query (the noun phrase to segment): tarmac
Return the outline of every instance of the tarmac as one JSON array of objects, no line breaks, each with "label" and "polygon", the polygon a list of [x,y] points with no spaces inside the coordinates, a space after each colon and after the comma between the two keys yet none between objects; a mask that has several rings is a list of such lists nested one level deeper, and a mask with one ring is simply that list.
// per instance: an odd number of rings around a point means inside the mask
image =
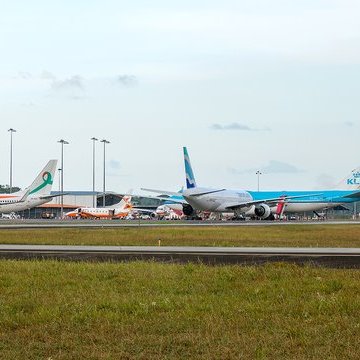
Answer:
[{"label": "tarmac", "polygon": [[360,268],[360,248],[308,248],[258,247],[206,247],[146,246],[74,246],[52,245],[0,245],[0,259],[51,259],[75,261],[109,261],[113,262],[124,261],[144,260],[181,263],[196,262],[208,264],[240,264],[244,265],[263,264],[269,262],[287,262],[299,264],[309,264],[321,266],[340,268]]},{"label": "tarmac", "polygon": [[54,228],[106,228],[129,227],[163,227],[184,226],[188,227],[197,226],[203,226],[207,227],[216,226],[279,226],[302,225],[306,226],[321,225],[360,225],[360,221],[351,220],[343,221],[165,221],[143,220],[139,221],[135,220],[86,220],[82,219],[74,220],[55,220],[41,219],[19,220],[6,220],[2,219],[0,222],[0,229],[18,229],[22,228],[27,229]]},{"label": "tarmac", "polygon": [[[360,248],[301,248],[243,247],[175,247],[161,246],[157,247],[135,246],[73,246],[51,245],[0,245],[0,259],[51,259],[75,261],[124,261],[145,260],[182,263],[193,262],[199,262],[209,264],[240,264],[244,265],[263,264],[269,262],[286,262],[340,268],[360,268]],[[207,227],[216,226],[280,226],[299,225],[303,226],[326,225],[360,225],[360,221],[291,221],[286,222],[268,221],[253,221],[249,222],[241,221],[233,222],[217,221],[152,221],[144,220],[140,221],[108,220],[48,220],[0,220],[0,229],[34,229],[67,228],[86,228],[157,227],[170,227],[177,226],[194,227],[203,226]]]}]

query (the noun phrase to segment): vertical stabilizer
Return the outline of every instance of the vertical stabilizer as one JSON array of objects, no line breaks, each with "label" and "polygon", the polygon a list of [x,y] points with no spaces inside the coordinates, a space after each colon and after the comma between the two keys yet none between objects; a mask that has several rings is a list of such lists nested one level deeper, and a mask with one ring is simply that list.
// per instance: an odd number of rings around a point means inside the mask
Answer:
[{"label": "vertical stabilizer", "polygon": [[190,160],[187,149],[186,147],[183,147],[184,159],[185,168],[186,180],[186,185],[188,189],[190,188],[194,188],[197,186],[191,165]]},{"label": "vertical stabilizer", "polygon": [[131,202],[132,196],[130,195],[124,195],[120,202],[112,206],[112,208],[114,208],[118,210],[123,210],[130,209],[132,208],[132,204]]},{"label": "vertical stabilizer", "polygon": [[337,186],[338,189],[347,190],[359,190],[360,188],[360,167],[357,168],[351,171],[351,173],[342,180]]},{"label": "vertical stabilizer", "polygon": [[29,195],[48,195],[50,194],[53,182],[57,164],[57,160],[50,160],[33,182],[28,189],[30,191]]}]

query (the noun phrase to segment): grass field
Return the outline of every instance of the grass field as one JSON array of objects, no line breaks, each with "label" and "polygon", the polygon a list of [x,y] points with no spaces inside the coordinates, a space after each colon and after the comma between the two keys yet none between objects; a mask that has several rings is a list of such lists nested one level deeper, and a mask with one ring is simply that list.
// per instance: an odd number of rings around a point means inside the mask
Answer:
[{"label": "grass field", "polygon": [[182,265],[138,262],[113,264],[109,263],[79,263],[48,261],[2,261],[0,267],[0,359],[213,359],[360,359],[360,272],[356,270],[327,269],[280,264],[255,267],[223,266],[211,267],[199,264]]},{"label": "grass field", "polygon": [[290,225],[288,226],[268,226],[210,227],[152,227],[101,229],[50,229],[28,230],[24,229],[0,230],[0,243],[23,244],[104,245],[158,245],[158,241],[161,240],[161,245],[218,246],[265,246],[314,247],[360,247],[360,225],[313,225],[309,226],[299,225]]}]

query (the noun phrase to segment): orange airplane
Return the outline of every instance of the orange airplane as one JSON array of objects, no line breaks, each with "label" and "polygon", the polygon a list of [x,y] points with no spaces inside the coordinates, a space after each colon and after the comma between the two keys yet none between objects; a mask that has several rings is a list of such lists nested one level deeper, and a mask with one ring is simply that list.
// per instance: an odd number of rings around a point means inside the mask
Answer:
[{"label": "orange airplane", "polygon": [[82,218],[105,219],[118,219],[126,217],[132,211],[131,196],[124,196],[121,201],[113,206],[108,207],[88,208],[78,208],[73,211],[66,213],[65,216],[72,218]]}]

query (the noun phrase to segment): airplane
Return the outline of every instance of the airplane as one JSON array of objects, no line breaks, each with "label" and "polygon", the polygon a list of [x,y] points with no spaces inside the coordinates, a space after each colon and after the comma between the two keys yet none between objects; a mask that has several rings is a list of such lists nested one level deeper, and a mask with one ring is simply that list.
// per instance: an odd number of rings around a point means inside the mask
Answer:
[{"label": "airplane", "polygon": [[184,216],[183,212],[183,208],[182,204],[176,203],[170,203],[166,204],[165,202],[165,204],[158,206],[155,211],[155,216],[160,219],[173,219],[175,220],[180,219]]},{"label": "airplane", "polygon": [[[339,184],[338,189],[332,190],[310,191],[260,191],[234,190],[222,188],[212,188],[198,187],[196,183],[187,149],[185,146],[183,149],[186,179],[186,189],[182,192],[183,200],[176,201],[182,204],[184,214],[190,217],[196,216],[196,211],[207,211],[220,213],[233,212],[237,217],[250,216],[255,216],[261,219],[273,219],[275,215],[281,218],[284,213],[294,213],[310,211],[316,212],[323,209],[333,208],[340,205],[360,201],[360,167],[356,169]],[[143,188],[142,190],[155,192],[167,195],[175,195],[178,193],[173,192]]]},{"label": "airplane", "polygon": [[57,163],[57,160],[50,160],[38,175],[30,186],[24,190],[8,194],[0,194],[0,213],[11,213],[26,210],[41,205],[50,201],[56,196],[61,196],[61,194],[54,195],[50,195]]},{"label": "airplane", "polygon": [[[134,215],[147,214],[150,218],[154,219],[158,218],[159,219],[167,218],[176,219],[182,218],[184,216],[183,211],[183,205],[184,199],[182,195],[183,188],[173,195],[169,195],[163,194],[159,196],[148,196],[141,194],[134,195],[137,197],[140,197],[155,200],[161,200],[164,202],[154,210],[147,208],[141,208],[136,205],[133,206],[133,210],[130,216]],[[123,195],[126,196],[134,196],[131,191]]]},{"label": "airplane", "polygon": [[131,201],[131,196],[126,194],[119,203],[109,207],[87,208],[86,207],[82,208],[78,208],[65,214],[65,217],[76,218],[83,218],[90,219],[88,218],[99,219],[118,219],[127,217],[131,212],[133,208]]},{"label": "airplane", "polygon": [[158,206],[155,211],[155,216],[161,219],[166,218],[180,219],[184,216],[183,209],[183,205],[184,199],[182,195],[183,188],[174,195],[169,195],[163,194],[157,197],[159,199],[164,200],[163,204]]}]

